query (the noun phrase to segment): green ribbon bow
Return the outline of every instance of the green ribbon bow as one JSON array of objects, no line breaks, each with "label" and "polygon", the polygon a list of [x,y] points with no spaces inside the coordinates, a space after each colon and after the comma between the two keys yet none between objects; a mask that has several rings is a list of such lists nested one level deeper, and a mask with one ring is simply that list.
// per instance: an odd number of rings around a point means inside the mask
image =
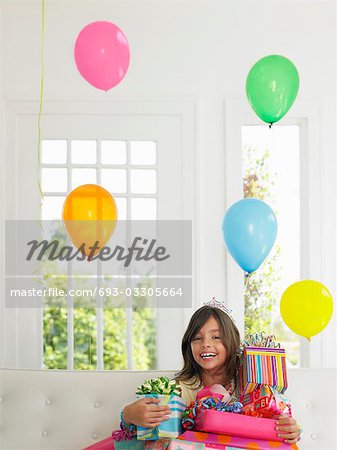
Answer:
[{"label": "green ribbon bow", "polygon": [[141,395],[148,394],[176,395],[181,396],[182,392],[181,387],[177,385],[176,380],[171,380],[167,377],[161,377],[154,379],[146,380],[142,385],[138,386],[136,393]]}]

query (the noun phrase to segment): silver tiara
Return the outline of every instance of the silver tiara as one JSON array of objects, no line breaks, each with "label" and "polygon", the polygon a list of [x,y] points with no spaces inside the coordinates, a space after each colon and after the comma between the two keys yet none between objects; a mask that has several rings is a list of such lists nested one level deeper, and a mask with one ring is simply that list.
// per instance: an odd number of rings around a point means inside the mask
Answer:
[{"label": "silver tiara", "polygon": [[213,296],[212,300],[209,301],[203,304],[204,306],[208,306],[220,309],[221,310],[226,313],[229,318],[235,323],[235,321],[232,315],[232,310],[229,309],[224,303],[217,300]]}]

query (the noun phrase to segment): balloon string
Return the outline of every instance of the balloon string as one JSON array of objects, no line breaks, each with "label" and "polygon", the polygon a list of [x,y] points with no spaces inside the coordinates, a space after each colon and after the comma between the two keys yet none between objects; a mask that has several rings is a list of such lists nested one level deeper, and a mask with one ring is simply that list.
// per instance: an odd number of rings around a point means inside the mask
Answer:
[{"label": "balloon string", "polygon": [[249,273],[247,272],[244,273],[245,279],[244,285],[245,289],[246,289],[249,283],[250,279],[254,272]]},{"label": "balloon string", "polygon": [[37,183],[38,189],[40,196],[40,206],[42,206],[44,198],[43,192],[41,187],[40,178],[41,154],[41,120],[43,105],[44,83],[44,56],[43,58],[44,50],[44,40],[45,18],[45,9],[44,0],[42,0],[42,16],[41,37],[40,58],[41,70],[40,91],[39,108],[38,117],[38,121],[37,125],[38,131],[37,157],[37,172],[38,170]]}]

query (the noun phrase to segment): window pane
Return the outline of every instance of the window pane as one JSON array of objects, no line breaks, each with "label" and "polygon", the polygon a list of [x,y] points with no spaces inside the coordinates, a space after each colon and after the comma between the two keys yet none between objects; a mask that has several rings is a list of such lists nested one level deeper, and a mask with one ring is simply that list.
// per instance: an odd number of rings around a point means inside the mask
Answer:
[{"label": "window pane", "polygon": [[67,160],[67,140],[43,140],[41,144],[41,162],[44,164],[66,164]]},{"label": "window pane", "polygon": [[[127,365],[126,339],[126,312],[125,308],[119,307],[112,307],[104,310],[104,340],[103,347],[104,369],[109,370],[124,370],[128,369]],[[119,300],[117,296],[114,300],[116,300],[116,305]]]},{"label": "window pane", "polygon": [[[132,194],[155,194],[157,190],[156,171],[145,165],[156,165],[156,141],[132,141],[129,145],[126,141],[104,140],[100,142],[100,153],[96,140],[72,140],[68,148],[68,140],[44,140],[41,149],[41,159],[44,164],[70,164],[70,168],[43,168],[41,172],[41,184],[43,191],[52,195],[45,196],[41,212],[43,220],[61,220],[63,206],[69,186],[71,190],[81,185],[99,183],[113,194],[122,195],[122,197],[114,196],[118,211],[118,217],[121,221],[129,218],[141,220],[155,220],[157,215],[157,198],[132,198]],[[139,305],[139,298],[133,305],[132,312],[125,309],[126,303],[125,298],[106,297],[104,301],[104,336],[103,349],[104,369],[117,370],[128,370],[128,358],[132,357],[134,370],[150,370],[156,368],[156,310]],[[95,370],[97,365],[97,328],[96,299],[74,298],[74,369]],[[67,369],[67,308],[55,308],[53,303],[53,308],[45,309],[43,315],[44,337],[44,363],[46,368],[59,369]],[[88,266],[88,279],[81,277],[72,281],[72,286],[81,289],[92,288],[91,281],[96,285],[98,281],[90,276],[98,274],[98,264],[94,261]],[[125,165],[129,163],[139,166],[130,170],[126,165],[125,168],[94,167],[97,162],[103,165]],[[55,286],[67,289],[68,279],[66,277],[52,280]],[[122,282],[106,275],[102,280],[104,286],[110,286]],[[127,336],[127,317],[132,313],[132,327],[129,331],[132,336]],[[132,355],[128,355],[127,346],[128,338],[132,339]],[[60,299],[55,299],[55,304],[66,304]],[[108,305],[112,299],[120,304]],[[68,182],[68,170],[71,170],[71,178]],[[81,163],[91,165],[80,168]],[[58,231],[52,229],[53,235]],[[53,192],[63,194],[58,196]],[[131,193],[131,199],[127,198]]]},{"label": "window pane", "polygon": [[65,199],[65,197],[58,196],[58,197],[49,196],[45,196],[43,201],[42,208],[41,216],[42,220],[62,220],[62,214],[63,206]]},{"label": "window pane", "polygon": [[74,370],[95,370],[97,362],[96,349],[96,310],[93,308],[74,308]]},{"label": "window pane", "polygon": [[131,200],[131,219],[136,220],[156,220],[157,208],[156,199],[150,198],[135,198]]},{"label": "window pane", "polygon": [[120,169],[101,169],[101,181],[102,187],[106,188],[109,192],[114,193],[126,193],[126,170]]},{"label": "window pane", "polygon": [[67,192],[67,169],[55,168],[43,168],[41,171],[41,185],[42,191],[47,193],[50,192]]},{"label": "window pane", "polygon": [[300,193],[299,130],[298,126],[274,126],[270,129],[265,126],[242,126],[244,196],[259,198],[269,204],[276,214],[278,222],[278,233],[276,242],[273,249],[260,269],[252,275],[245,291],[245,323],[246,333],[264,330],[267,334],[275,334],[278,339],[286,348],[288,360],[295,365],[299,364],[299,339],[283,322],[280,316],[279,305],[280,298],[285,289],[291,284],[300,279]]},{"label": "window pane", "polygon": [[[152,308],[143,307],[148,300],[146,296],[142,296],[142,298],[134,299],[133,305],[132,326],[132,339],[133,347],[132,349],[133,365],[134,370],[156,370],[157,366],[156,353],[156,310]],[[153,287],[151,281],[147,284],[138,283],[137,286],[140,290],[143,286],[146,289]]]},{"label": "window pane", "polygon": [[126,220],[127,218],[127,202],[126,198],[120,197],[114,197],[117,207],[118,215],[118,219],[121,220]]},{"label": "window pane", "polygon": [[73,169],[72,172],[72,189],[85,184],[97,184],[96,169],[86,169],[82,168],[84,169]]},{"label": "window pane", "polygon": [[126,142],[122,141],[101,141],[101,164],[110,164],[121,165],[126,164],[127,160],[126,146]]},{"label": "window pane", "polygon": [[97,160],[96,153],[96,141],[92,140],[75,140],[71,142],[71,162],[75,164],[95,164]]},{"label": "window pane", "polygon": [[156,164],[156,142],[150,141],[130,141],[131,159],[131,164],[138,165],[152,165]]},{"label": "window pane", "polygon": [[43,333],[44,337],[43,350],[43,367],[49,369],[67,369],[67,351],[68,347],[67,330],[67,308],[60,308],[50,307],[43,309]]},{"label": "window pane", "polygon": [[156,170],[131,170],[131,193],[141,193],[152,194],[156,193]]}]

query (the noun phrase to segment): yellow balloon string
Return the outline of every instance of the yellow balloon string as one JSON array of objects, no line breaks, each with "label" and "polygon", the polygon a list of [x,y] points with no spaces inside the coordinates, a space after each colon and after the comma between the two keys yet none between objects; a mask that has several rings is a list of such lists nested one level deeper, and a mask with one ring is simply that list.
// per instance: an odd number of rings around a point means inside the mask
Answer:
[{"label": "yellow balloon string", "polygon": [[44,81],[44,39],[45,19],[45,15],[44,0],[42,0],[42,17],[41,36],[40,59],[41,69],[40,92],[40,98],[38,118],[37,129],[38,127],[38,133],[37,156],[37,169],[38,173],[37,182],[39,192],[41,199],[40,207],[42,205],[44,198],[40,182],[40,176],[41,154],[41,120],[43,105]]}]

